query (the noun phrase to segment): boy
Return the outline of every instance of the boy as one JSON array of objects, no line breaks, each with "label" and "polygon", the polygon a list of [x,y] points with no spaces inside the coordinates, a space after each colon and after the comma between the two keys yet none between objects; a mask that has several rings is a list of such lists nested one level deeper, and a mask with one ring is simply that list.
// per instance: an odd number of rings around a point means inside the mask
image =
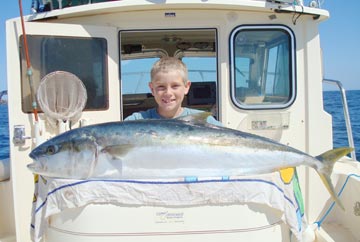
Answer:
[{"label": "boy", "polygon": [[[188,73],[186,65],[180,60],[174,57],[163,57],[154,64],[151,71],[151,82],[148,84],[158,106],[148,110],[134,113],[126,118],[125,120],[149,119],[169,119],[198,113],[203,111],[182,107],[182,103],[185,96],[189,91],[191,83],[188,79]],[[211,116],[208,116],[207,122],[215,125],[222,126],[222,124]]]}]

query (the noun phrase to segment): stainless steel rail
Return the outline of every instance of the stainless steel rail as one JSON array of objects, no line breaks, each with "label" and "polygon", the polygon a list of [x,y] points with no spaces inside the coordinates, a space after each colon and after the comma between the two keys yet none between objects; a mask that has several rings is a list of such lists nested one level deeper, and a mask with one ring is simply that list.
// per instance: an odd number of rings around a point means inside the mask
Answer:
[{"label": "stainless steel rail", "polygon": [[[352,132],[351,122],[350,120],[350,116],[347,103],[346,92],[341,82],[337,80],[325,79],[323,79],[323,83],[326,83],[338,86],[339,90],[341,94],[343,107],[343,111],[346,125],[347,134],[349,146],[355,148]],[[354,160],[356,160],[356,155],[355,150],[351,152],[351,158]]]}]

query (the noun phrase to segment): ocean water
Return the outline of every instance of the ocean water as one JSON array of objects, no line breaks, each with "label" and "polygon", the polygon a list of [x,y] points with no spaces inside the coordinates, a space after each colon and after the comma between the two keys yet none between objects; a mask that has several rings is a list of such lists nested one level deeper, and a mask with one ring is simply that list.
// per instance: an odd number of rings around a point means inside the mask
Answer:
[{"label": "ocean water", "polygon": [[1,104],[0,105],[0,160],[4,159],[9,157],[9,139],[8,120],[8,109],[7,105]]},{"label": "ocean water", "polygon": [[[334,147],[348,146],[348,141],[347,137],[346,126],[343,113],[341,97],[340,92],[336,91],[325,91],[324,94],[324,102],[325,110],[333,116],[333,135]],[[348,106],[351,119],[352,128],[354,141],[356,150],[356,154],[358,161],[360,158],[360,105],[358,105],[360,98],[360,90],[352,90],[346,92],[347,96]],[[8,120],[8,110],[7,105],[0,105],[0,159],[4,159],[9,157],[9,143]]]},{"label": "ocean water", "polygon": [[[334,147],[350,146],[349,145],[347,137],[346,124],[344,118],[343,107],[341,99],[341,95],[339,91],[325,91],[324,94],[324,106],[326,111],[332,115],[333,121],[333,143]],[[360,90],[350,90],[346,92],[347,102],[349,111],[352,131],[354,141],[355,149],[357,160],[360,160],[360,108],[359,104],[360,96]]]}]

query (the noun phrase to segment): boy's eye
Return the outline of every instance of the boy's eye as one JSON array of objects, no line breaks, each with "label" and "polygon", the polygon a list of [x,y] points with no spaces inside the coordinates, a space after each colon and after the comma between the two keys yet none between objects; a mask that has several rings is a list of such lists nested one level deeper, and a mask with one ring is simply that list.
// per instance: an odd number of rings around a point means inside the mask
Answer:
[{"label": "boy's eye", "polygon": [[166,89],[165,88],[164,86],[159,86],[155,89],[162,90]]}]

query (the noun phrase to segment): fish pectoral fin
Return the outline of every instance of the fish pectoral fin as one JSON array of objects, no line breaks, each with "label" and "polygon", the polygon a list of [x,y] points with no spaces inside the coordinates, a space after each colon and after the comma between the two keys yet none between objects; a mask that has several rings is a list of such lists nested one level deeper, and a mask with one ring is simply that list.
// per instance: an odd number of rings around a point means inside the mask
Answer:
[{"label": "fish pectoral fin", "polygon": [[136,146],[132,144],[123,144],[119,145],[107,146],[102,149],[101,152],[106,153],[110,155],[116,159],[120,159],[123,157],[131,150]]},{"label": "fish pectoral fin", "polygon": [[176,120],[184,121],[186,122],[195,123],[206,124],[207,122],[207,118],[213,114],[210,112],[200,112],[198,113],[197,113],[189,115],[176,118]]}]

